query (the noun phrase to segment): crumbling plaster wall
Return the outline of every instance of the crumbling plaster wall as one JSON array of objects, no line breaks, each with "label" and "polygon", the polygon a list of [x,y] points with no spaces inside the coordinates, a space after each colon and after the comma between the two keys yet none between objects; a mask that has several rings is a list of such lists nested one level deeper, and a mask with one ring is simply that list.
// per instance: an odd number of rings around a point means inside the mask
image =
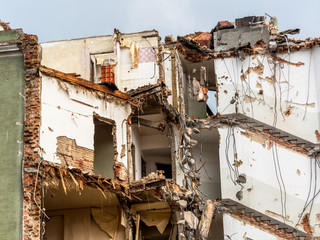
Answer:
[{"label": "crumbling plaster wall", "polygon": [[95,128],[93,119],[95,113],[103,118],[109,119],[114,121],[116,125],[116,136],[117,145],[116,150],[118,154],[117,160],[121,162],[126,166],[127,164],[127,155],[121,158],[120,155],[122,148],[122,144],[126,145],[126,130],[126,124],[122,124],[128,117],[131,112],[131,108],[129,104],[121,100],[114,98],[106,100],[103,95],[99,97],[98,92],[92,91],[66,83],[62,81],[42,75],[42,111],[40,143],[43,152],[43,156],[45,160],[61,164],[61,160],[57,156],[57,138],[62,135],[75,140],[77,145],[90,150],[94,150],[94,130]]},{"label": "crumbling plaster wall", "polygon": [[[234,128],[236,152],[233,151],[234,147],[233,136],[229,135],[227,127],[218,129],[221,138],[220,149],[220,166],[222,198],[237,201],[246,206],[283,222],[281,215],[284,210],[281,205],[286,206],[286,223],[294,228],[299,219],[299,213],[301,213],[308,197],[308,192],[310,184],[310,169],[312,164],[313,177],[314,178],[314,161],[307,156],[278,145],[272,148],[272,141],[267,140],[256,134],[250,135],[244,130],[238,127]],[[241,185],[234,184],[230,176],[234,179],[233,171],[229,172],[228,161],[226,152],[234,170],[237,163],[239,174],[246,174],[246,183],[243,183],[243,199],[239,201],[236,196],[237,192],[241,190]],[[316,213],[320,206],[320,198],[315,198],[310,218],[311,225],[319,224],[319,218]],[[278,161],[286,192],[286,199],[285,203],[281,203],[284,199],[284,191],[282,186],[282,199],[278,181],[281,181],[278,170],[278,179],[275,170],[278,169]],[[310,200],[314,195],[314,179],[313,179],[312,184]],[[320,232],[319,226],[314,227],[315,235],[319,236]],[[310,205],[309,206],[304,214],[309,213]],[[229,140],[229,150],[227,149],[227,140]],[[235,155],[238,162],[234,163]],[[302,231],[301,225],[297,225]]]},{"label": "crumbling plaster wall", "polygon": [[[315,67],[320,64],[320,47],[313,47],[313,48],[290,53],[285,53],[277,54],[277,57],[273,57],[269,54],[244,56],[243,60],[234,57],[226,58],[219,58],[215,59],[215,69],[217,77],[218,93],[218,112],[223,115],[226,114],[241,113],[272,126],[276,123],[276,127],[313,143],[318,143],[320,139],[318,134],[320,127],[319,93],[320,87],[317,80],[320,76],[320,70]],[[276,114],[274,114],[275,103],[276,105]],[[295,63],[290,65],[288,62]]]},{"label": "crumbling plaster wall", "polygon": [[90,54],[101,53],[106,53],[114,51],[114,47],[113,36],[112,35],[108,36],[103,36],[93,37],[78,39],[41,43],[41,64],[48,67],[67,73],[73,73],[80,74],[83,79],[90,80]]},{"label": "crumbling plaster wall", "polygon": [[[156,84],[159,78],[159,69],[157,61],[158,47],[158,42],[159,38],[156,30],[130,34],[120,34],[119,42],[115,41],[114,36],[102,36],[43,43],[41,44],[42,54],[41,64],[48,67],[67,73],[73,73],[80,74],[81,77],[87,80],[91,80],[92,68],[90,55],[105,53],[113,53],[116,65],[115,72],[115,80],[116,84],[120,90],[125,91],[149,84]],[[137,67],[133,67],[132,54],[129,48],[133,42],[136,53],[136,59],[139,61]]]},{"label": "crumbling plaster wall", "polygon": [[180,164],[179,157],[181,149],[180,146],[180,136],[181,138],[180,130],[176,125],[172,124],[171,127],[171,145],[170,145],[172,161],[173,177],[173,178],[176,182],[178,185],[183,186],[183,181],[185,176]]},{"label": "crumbling plaster wall", "polygon": [[[117,85],[120,90],[124,91],[133,89],[150,84],[156,84],[159,78],[159,68],[157,63],[158,45],[158,35],[157,31],[145,31],[145,32],[129,34],[121,34],[120,38],[120,42],[117,42],[117,54],[118,66],[117,70],[118,80]],[[131,44],[134,44],[137,52],[137,57],[138,63],[137,67],[133,67],[132,54],[127,46],[131,46]]]},{"label": "crumbling plaster wall", "polygon": [[[166,49],[165,53],[164,51],[164,60],[163,64],[165,76],[164,80],[167,87],[172,91],[172,85],[173,87],[172,79],[172,75],[171,52],[169,49]],[[173,97],[174,96],[170,95],[167,100],[168,100],[168,103],[172,105],[173,103]]]}]

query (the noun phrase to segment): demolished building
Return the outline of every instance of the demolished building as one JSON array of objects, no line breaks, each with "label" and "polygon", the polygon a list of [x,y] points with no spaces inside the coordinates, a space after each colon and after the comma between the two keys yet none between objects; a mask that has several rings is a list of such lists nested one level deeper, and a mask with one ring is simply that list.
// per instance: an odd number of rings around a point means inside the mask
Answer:
[{"label": "demolished building", "polygon": [[1,22],[0,42],[1,80],[3,122],[1,139],[5,143],[1,149],[2,156],[7,156],[1,169],[3,181],[13,187],[1,189],[1,234],[7,239],[214,239],[315,239],[320,236],[319,221],[319,186],[317,176],[320,135],[317,80],[320,74],[316,67],[319,61],[319,37],[303,40],[291,39],[286,35],[296,33],[297,29],[279,32],[277,18],[245,17],[234,22],[222,21],[210,32],[199,32],[175,39],[167,35],[163,44],[157,30],[125,34],[116,29],[113,35],[50,42],[38,44],[36,36],[24,34],[21,30],[13,30],[5,23]]}]

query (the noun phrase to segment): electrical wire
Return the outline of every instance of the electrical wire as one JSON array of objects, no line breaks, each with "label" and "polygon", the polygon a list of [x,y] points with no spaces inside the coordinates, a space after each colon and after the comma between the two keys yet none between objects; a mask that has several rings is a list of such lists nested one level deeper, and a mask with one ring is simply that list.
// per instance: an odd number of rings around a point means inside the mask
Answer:
[{"label": "electrical wire", "polygon": [[44,209],[41,208],[36,200],[36,191],[38,182],[38,178],[40,170],[40,167],[43,161],[43,158],[41,158],[40,163],[38,165],[36,177],[35,184],[34,188],[33,197],[34,202],[43,215],[49,220],[51,219],[46,215],[46,214],[44,210]]},{"label": "electrical wire", "polygon": [[[282,176],[280,164],[278,155],[276,139],[274,137],[272,145],[272,153],[277,182],[278,182],[279,187],[280,191],[282,212],[282,217],[284,221],[285,224],[286,220],[286,195],[287,195],[284,181]],[[274,80],[273,84],[274,92],[274,112],[273,129],[276,129],[277,120],[278,120],[277,112],[277,108],[278,104],[277,105],[278,100],[277,95],[277,89],[276,84],[277,80],[276,69],[276,63],[274,59],[273,61],[273,76]]]}]

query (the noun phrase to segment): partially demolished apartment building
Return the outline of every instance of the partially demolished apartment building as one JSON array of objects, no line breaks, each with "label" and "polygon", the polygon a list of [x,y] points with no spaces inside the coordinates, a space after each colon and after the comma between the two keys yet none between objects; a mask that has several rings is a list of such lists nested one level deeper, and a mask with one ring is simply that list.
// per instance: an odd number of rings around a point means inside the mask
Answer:
[{"label": "partially demolished apartment building", "polygon": [[318,174],[320,167],[318,156],[320,139],[320,86],[317,81],[320,77],[320,38],[298,40],[287,36],[300,31],[296,29],[279,32],[277,18],[245,17],[232,22],[220,21],[211,32],[199,32],[175,39],[168,35],[162,43],[157,30],[125,34],[116,29],[112,35],[43,43],[39,44],[36,36],[26,34],[20,29],[13,30],[5,22],[0,22],[0,56],[1,138],[0,232],[3,239],[45,239],[49,240],[126,239],[130,240],[167,239],[320,239],[320,187]]}]

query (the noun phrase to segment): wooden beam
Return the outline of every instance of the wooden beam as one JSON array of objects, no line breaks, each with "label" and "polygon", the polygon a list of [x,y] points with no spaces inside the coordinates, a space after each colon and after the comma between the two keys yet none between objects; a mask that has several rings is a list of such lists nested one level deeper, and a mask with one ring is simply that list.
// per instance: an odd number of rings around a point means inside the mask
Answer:
[{"label": "wooden beam", "polygon": [[94,83],[81,78],[77,77],[73,74],[64,73],[60,71],[50,68],[41,65],[40,67],[40,71],[44,74],[51,77],[57,78],[64,81],[69,82],[69,83],[79,85],[90,89],[99,91],[125,100],[127,100],[131,97],[129,95],[120,91],[116,90],[114,91],[105,86]]}]

